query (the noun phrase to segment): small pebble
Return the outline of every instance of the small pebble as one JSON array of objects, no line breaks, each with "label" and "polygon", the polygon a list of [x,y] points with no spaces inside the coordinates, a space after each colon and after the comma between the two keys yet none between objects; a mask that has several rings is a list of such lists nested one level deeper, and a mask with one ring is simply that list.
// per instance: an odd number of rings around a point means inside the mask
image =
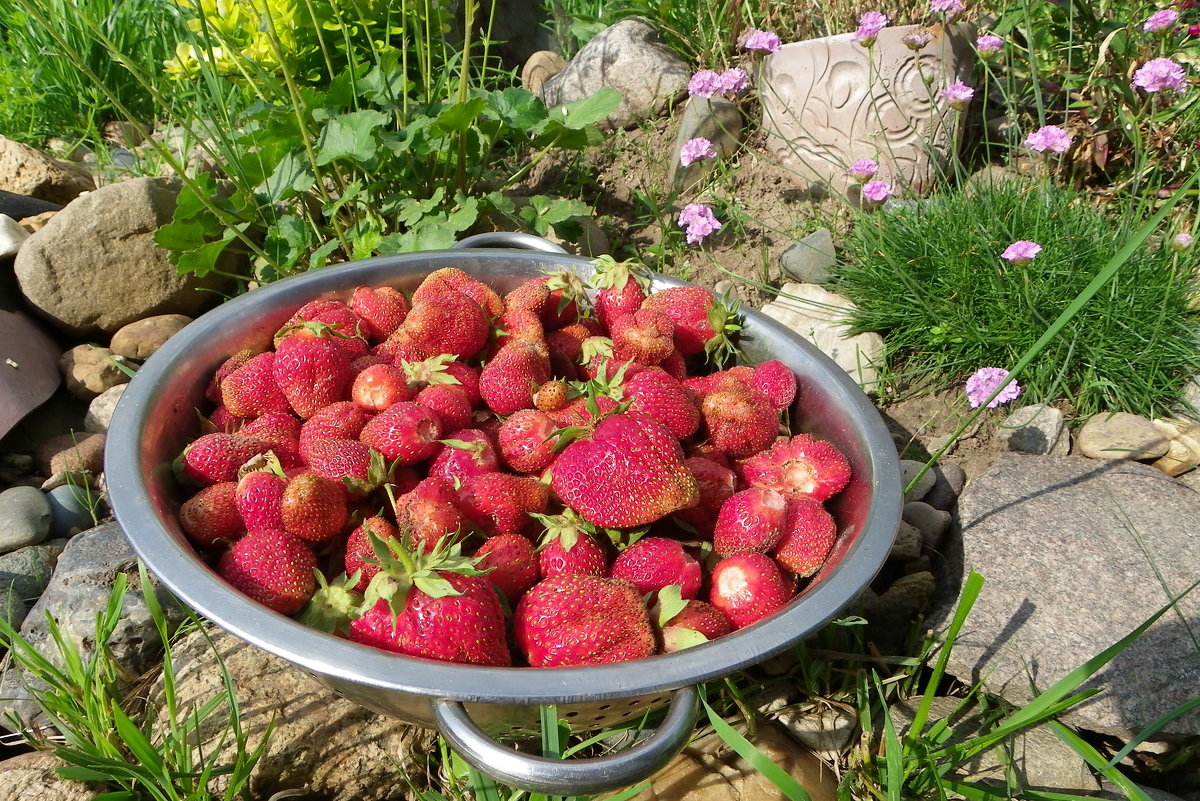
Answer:
[{"label": "small pebble", "polygon": [[794,739],[821,755],[840,755],[859,728],[855,714],[841,707],[831,706],[818,709],[785,709],[779,713],[776,719]]},{"label": "small pebble", "polygon": [[84,420],[84,428],[86,432],[101,433],[106,433],[116,408],[128,384],[120,384],[104,391],[90,402]]},{"label": "small pebble", "polygon": [[951,517],[948,512],[939,510],[924,502],[917,501],[904,504],[902,512],[902,519],[917,528],[926,546],[930,548],[938,547],[949,525]]},{"label": "small pebble", "polygon": [[[934,472],[932,468],[923,474],[921,478],[910,492],[906,492],[904,498],[905,502],[921,500],[934,486],[937,480]],[[912,480],[924,467],[924,463],[915,460],[901,459],[900,463],[902,488],[907,486]]]},{"label": "small pebble", "polygon": [[6,620],[13,629],[19,630],[29,611],[29,606],[14,588],[0,585],[0,617]]},{"label": "small pebble", "polygon": [[0,553],[6,553],[40,542],[46,538],[50,531],[51,513],[50,503],[44,494],[37,488],[19,485],[0,492]]},{"label": "small pebble", "polygon": [[69,536],[73,533],[93,527],[96,523],[86,502],[90,494],[94,497],[94,492],[78,485],[67,484],[50,490],[45,494],[50,503],[52,515],[50,531],[52,536]]},{"label": "small pebble", "polygon": [[900,521],[897,534],[888,557],[889,561],[906,562],[918,558],[921,554],[923,540],[921,532],[914,526],[906,522]]},{"label": "small pebble", "polygon": [[28,546],[0,556],[0,586],[7,587],[12,586],[21,598],[30,601],[40,597],[49,582],[59,555],[65,546],[65,541],[50,540],[37,545]]},{"label": "small pebble", "polygon": [[922,500],[936,509],[948,511],[954,506],[965,485],[966,479],[965,471],[958,464],[951,462],[945,462],[937,465],[932,469],[935,474],[935,483],[933,487]]}]

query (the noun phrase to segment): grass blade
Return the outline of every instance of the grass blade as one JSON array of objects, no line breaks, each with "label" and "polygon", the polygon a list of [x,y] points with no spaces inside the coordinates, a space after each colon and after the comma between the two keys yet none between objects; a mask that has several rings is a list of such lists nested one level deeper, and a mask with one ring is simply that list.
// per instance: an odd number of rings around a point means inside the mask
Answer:
[{"label": "grass blade", "polygon": [[811,797],[797,781],[729,724],[709,705],[705,693],[701,687],[700,699],[710,723],[721,739],[753,767],[772,782],[790,801],[811,801]]},{"label": "grass blade", "polygon": [[1150,801],[1149,796],[1114,767],[1107,765],[1103,757],[1089,744],[1068,728],[1057,721],[1050,721],[1049,727],[1057,736],[1089,764],[1106,778],[1119,786],[1126,794],[1128,798],[1137,801]]}]

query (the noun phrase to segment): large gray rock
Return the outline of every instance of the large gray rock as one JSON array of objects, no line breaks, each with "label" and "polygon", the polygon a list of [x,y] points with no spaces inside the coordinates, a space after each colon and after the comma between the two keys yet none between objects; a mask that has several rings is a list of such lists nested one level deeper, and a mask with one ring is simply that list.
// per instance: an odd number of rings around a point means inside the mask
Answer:
[{"label": "large gray rock", "polygon": [[62,779],[57,776],[56,769],[67,764],[50,752],[34,751],[0,761],[0,797],[9,801],[90,801],[108,792],[110,788],[96,782],[80,782]]},{"label": "large gray rock", "polygon": [[[1031,698],[1030,685],[1045,689],[1139,625],[1196,579],[1200,555],[1200,539],[1194,523],[1200,519],[1200,495],[1147,465],[1124,461],[1001,453],[987,471],[969,483],[958,501],[962,535],[944,543],[947,559],[929,620],[934,627],[945,625],[955,605],[958,588],[968,569],[981,573],[987,581],[951,653],[949,671],[968,683],[982,680],[986,688],[1020,705]],[[1194,695],[1200,684],[1200,656],[1188,631],[1200,630],[1200,594],[1193,591],[1084,686],[1099,688],[1100,693],[1062,716],[1071,725],[1128,738]],[[1194,711],[1165,725],[1164,736],[1200,734],[1200,711]]]},{"label": "large gray rock", "polygon": [[[132,680],[153,666],[161,653],[161,643],[140,590],[136,556],[118,523],[108,523],[74,536],[62,551],[50,582],[21,627],[20,636],[46,657],[58,662],[60,658],[47,624],[47,612],[53,617],[66,638],[88,655],[94,647],[96,616],[108,605],[116,575],[124,573],[127,577],[128,586],[120,619],[107,646],[125,676]],[[7,713],[11,712],[27,723],[37,720],[39,711],[28,688],[33,678],[6,656],[4,673],[0,680],[0,725],[8,726]],[[156,588],[156,596],[172,628],[183,618],[183,610],[164,589]]]},{"label": "large gray rock", "polygon": [[0,492],[0,553],[6,553],[39,543],[47,537],[50,531],[52,511],[51,506],[44,493],[35,487],[27,486],[15,486]]},{"label": "large gray rock", "polygon": [[78,165],[58,160],[22,143],[0,136],[0,190],[28,196],[56,204],[67,204],[84,192],[94,189],[95,185],[90,175]]},{"label": "large gray rock", "polygon": [[[41,328],[32,317],[21,312],[0,309],[0,436],[4,436],[23,418],[51,397],[63,379],[58,368],[62,350]],[[0,297],[0,305],[10,305],[6,298]]]},{"label": "large gray rock", "polygon": [[836,264],[836,251],[831,232],[824,227],[805,236],[786,249],[780,256],[780,266],[786,275],[802,283],[825,284],[830,280],[832,271]]},{"label": "large gray rock", "polygon": [[[716,96],[710,98],[691,96],[684,105],[668,170],[668,180],[676,191],[683,192],[698,182],[717,160],[727,158],[735,152],[743,137],[743,124],[742,113],[738,106],[730,100]],[[705,138],[711,142],[717,155],[716,160],[702,159],[685,166],[680,163],[681,148],[690,140],[695,138]]]},{"label": "large gray rock", "polygon": [[0,556],[0,587],[12,587],[21,598],[32,603],[43,593],[51,578],[53,571],[63,547],[52,543],[44,543],[23,548]]},{"label": "large gray rock", "polygon": [[180,275],[153,241],[154,232],[172,219],[178,194],[178,185],[162,179],[139,178],[110,185],[89,193],[57,213],[44,227],[27,240],[16,257],[15,268],[20,287],[29,304],[66,333],[83,338],[114,332],[128,323],[157,314],[194,315],[215,302],[217,296],[200,288],[220,289],[226,282],[214,273],[202,279]]},{"label": "large gray rock", "polygon": [[602,124],[613,129],[622,128],[657,114],[686,89],[692,71],[687,62],[660,42],[656,30],[642,18],[630,17],[618,22],[593,37],[559,73],[547,79],[541,88],[540,96],[548,106],[555,106],[592,96],[602,88],[611,87],[622,93],[622,103]]},{"label": "large gray rock", "polygon": [[[275,727],[264,754],[250,778],[252,796],[264,799],[283,789],[302,788],[326,801],[388,801],[408,796],[402,775],[407,774],[417,786],[422,786],[426,759],[435,745],[434,732],[377,714],[344,699],[298,668],[222,630],[213,628],[190,632],[172,647],[172,663],[175,667],[177,704],[182,714],[211,700],[225,690],[217,660],[218,654],[232,677],[240,710],[242,727],[248,736],[247,749],[256,748],[268,723]],[[228,741],[228,724],[224,706],[201,726],[201,750],[219,761],[232,761],[234,745]],[[148,691],[153,704],[162,697],[161,679]],[[214,782],[223,793],[225,780],[221,777]]]}]

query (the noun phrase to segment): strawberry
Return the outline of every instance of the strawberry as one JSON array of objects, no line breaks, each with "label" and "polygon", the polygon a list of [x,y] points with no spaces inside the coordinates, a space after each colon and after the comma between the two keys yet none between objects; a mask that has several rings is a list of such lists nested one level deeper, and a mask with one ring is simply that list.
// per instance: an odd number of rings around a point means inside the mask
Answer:
[{"label": "strawberry", "polygon": [[500,468],[497,450],[490,436],[477,429],[469,428],[452,431],[439,441],[439,447],[429,464],[428,473],[431,477],[439,477],[451,482],[463,483],[472,477],[486,473],[498,472]]},{"label": "strawberry", "polygon": [[544,412],[554,411],[564,406],[570,398],[570,388],[566,381],[559,379],[554,379],[540,386],[534,394],[534,407]]},{"label": "strawberry", "polygon": [[363,322],[346,303],[331,299],[318,299],[301,306],[275,335],[275,345],[277,350],[283,340],[291,337],[306,338],[322,337],[331,339],[353,359],[365,355],[369,350]]},{"label": "strawberry", "polygon": [[374,417],[365,425],[359,435],[359,440],[380,452],[387,460],[402,465],[416,464],[430,457],[437,450],[437,440],[441,438],[443,431],[441,420],[433,410],[415,402],[398,402]]},{"label": "strawberry", "polygon": [[222,400],[221,384],[226,377],[243,365],[257,354],[254,350],[244,349],[235,353],[224,361],[216,370],[206,390],[206,399],[215,404],[220,404]]},{"label": "strawberry", "polygon": [[543,283],[549,291],[549,296],[541,311],[543,323],[547,330],[557,329],[575,323],[579,317],[580,304],[586,301],[586,289],[578,275],[568,270],[560,270],[548,274],[546,277],[532,280]]},{"label": "strawberry", "polygon": [[359,286],[355,289],[347,305],[361,319],[363,333],[371,340],[377,342],[383,341],[402,325],[410,307],[408,302],[400,291],[390,286],[374,287]]},{"label": "strawberry", "polygon": [[557,427],[562,428],[577,426],[589,426],[608,414],[615,412],[620,404],[614,399],[603,394],[594,398],[583,396],[575,397],[562,407],[549,414],[549,416]]},{"label": "strawberry", "polygon": [[280,508],[284,529],[287,533],[306,542],[318,543],[330,540],[341,531],[348,517],[346,493],[340,482],[311,473],[300,473],[289,480],[280,501]]},{"label": "strawberry", "polygon": [[308,442],[305,451],[307,462],[307,471],[342,484],[346,490],[356,496],[365,496],[387,480],[388,467],[381,453],[356,440],[344,439],[315,439]]},{"label": "strawberry", "polygon": [[674,342],[680,353],[686,357],[703,353],[713,362],[720,365],[737,353],[730,338],[741,329],[738,316],[738,303],[722,300],[709,290],[700,286],[669,287],[649,295],[642,308],[661,310],[674,321]]},{"label": "strawberry", "polygon": [[235,416],[223,405],[217,405],[208,417],[208,422],[211,427],[206,429],[205,433],[216,431],[227,433],[238,433],[248,419]]},{"label": "strawberry", "polygon": [[345,572],[352,576],[359,576],[353,588],[360,593],[365,591],[371,579],[378,573],[380,568],[375,558],[370,539],[371,534],[383,541],[399,538],[399,531],[393,523],[381,516],[372,516],[363,520],[361,524],[351,531],[346,542],[344,558]]},{"label": "strawberry", "polygon": [[276,460],[273,467],[247,472],[237,481],[235,497],[237,509],[247,531],[253,533],[260,531],[285,531],[282,513],[282,502],[288,482]]},{"label": "strawberry", "polygon": [[444,431],[459,430],[471,425],[473,409],[467,394],[458,386],[450,384],[432,384],[419,391],[413,400],[418,403],[434,411],[441,422]]},{"label": "strawberry", "polygon": [[440,477],[429,477],[420,481],[413,489],[397,498],[395,504],[395,514],[398,527],[409,534],[412,545],[427,553],[432,552],[439,543],[448,538],[455,539],[462,530],[465,522],[459,503],[458,492],[453,483]]},{"label": "strawberry", "polygon": [[758,487],[737,492],[722,505],[716,521],[713,537],[713,548],[722,557],[745,551],[769,553],[783,537],[785,520],[787,513],[787,503],[783,496],[773,490]]},{"label": "strawberry", "polygon": [[783,410],[789,408],[795,400],[798,390],[796,376],[788,366],[777,360],[770,360],[759,364],[753,368],[749,383],[768,397],[773,407],[778,410]]},{"label": "strawberry", "polygon": [[405,370],[386,362],[369,365],[357,374],[352,381],[350,389],[350,400],[365,411],[376,413],[382,411],[395,403],[412,399]]},{"label": "strawberry", "polygon": [[299,437],[301,455],[307,460],[306,449],[309,442],[318,439],[357,439],[366,423],[372,418],[371,414],[350,401],[339,401],[323,408],[315,413],[302,424]]},{"label": "strawberry", "polygon": [[649,276],[644,267],[631,261],[617,262],[610,256],[602,256],[594,260],[595,270],[590,280],[591,285],[597,290],[593,303],[595,314],[606,330],[611,330],[613,319],[622,313],[631,313],[639,309],[646,298],[646,290],[649,286]]},{"label": "strawberry", "polygon": [[666,358],[675,348],[673,340],[674,323],[667,314],[657,309],[648,308],[629,313],[619,314],[610,320],[609,334],[613,344],[613,354],[619,362],[634,361],[643,365],[654,365]]},{"label": "strawberry", "polygon": [[691,399],[681,383],[661,369],[656,367],[641,370],[625,380],[623,391],[625,398],[631,399],[630,410],[650,417],[664,424],[676,438],[682,440],[691,436],[698,430],[701,420],[700,410]]},{"label": "strawberry", "polygon": [[659,591],[650,614],[661,633],[663,652],[671,653],[716,639],[729,633],[733,630],[728,620],[721,611],[709,603],[693,599],[683,599],[677,586],[669,586]]},{"label": "strawberry", "polygon": [[250,437],[269,443],[272,451],[285,469],[297,467],[302,463],[299,441],[301,426],[300,421],[290,413],[268,412],[253,420],[249,421],[238,431],[239,435]]},{"label": "strawberry", "polygon": [[694,598],[699,590],[702,579],[700,566],[696,559],[686,552],[680,542],[672,539],[651,536],[639,539],[620,553],[611,565],[609,572],[610,577],[629,580],[636,586],[639,593],[643,595],[657,591],[668,585],[678,585],[683,599]]},{"label": "strawberry", "polygon": [[735,458],[748,457],[770,446],[779,432],[778,413],[766,395],[741,381],[731,377],[716,384],[714,389],[703,396],[700,407],[709,441],[713,447]]},{"label": "strawberry", "polygon": [[786,501],[786,515],[782,537],[776,545],[772,554],[779,564],[801,578],[814,574],[826,561],[836,539],[837,527],[833,518],[820,502],[809,497],[802,496]]},{"label": "strawberry", "polygon": [[696,536],[702,539],[711,539],[720,508],[735,491],[737,483],[737,476],[732,470],[708,458],[694,456],[685,459],[685,465],[697,481],[699,501],[694,507],[677,511],[673,516],[676,521],[694,530]]},{"label": "strawberry", "polygon": [[529,513],[543,514],[546,510],[549,496],[546,486],[533,478],[497,472],[484,474],[467,479],[459,489],[459,505],[465,519],[489,537],[505,534],[528,534],[534,526],[534,520]]},{"label": "strawberry", "polygon": [[478,560],[476,567],[487,572],[486,578],[503,593],[511,606],[517,603],[522,595],[540,579],[538,564],[533,545],[526,537],[516,534],[505,534],[487,538],[474,555]]},{"label": "strawberry", "polygon": [[306,604],[316,588],[314,573],[317,566],[315,555],[304,542],[282,531],[260,531],[241,538],[222,555],[218,563],[217,572],[229,584],[252,599],[284,615],[295,614]]},{"label": "strawberry", "polygon": [[583,342],[594,334],[581,324],[573,324],[557,330],[549,331],[544,338],[548,351],[553,375],[568,380],[574,380],[579,377],[578,365],[581,357]]},{"label": "strawberry", "polygon": [[488,285],[457,268],[439,268],[427,275],[412,295],[412,301],[414,305],[418,302],[435,297],[447,291],[455,291],[465,294],[477,303],[490,319],[497,317],[504,312],[504,303],[501,297]]},{"label": "strawberry", "polygon": [[271,444],[252,437],[215,432],[199,437],[186,447],[180,457],[180,469],[183,476],[195,482],[206,485],[237,480],[239,468],[252,459],[269,451]]},{"label": "strawberry", "polygon": [[325,406],[345,399],[350,383],[350,355],[330,338],[319,336],[289,336],[278,344],[273,365],[273,376],[290,406],[300,418],[306,419]]},{"label": "strawberry", "polygon": [[205,548],[235,540],[246,530],[236,503],[236,482],[226,481],[203,487],[181,505],[179,512],[180,525],[184,533],[192,543]]},{"label": "strawberry", "polygon": [[506,310],[496,321],[492,340],[488,344],[486,358],[492,358],[499,349],[509,342],[517,339],[523,339],[544,342],[545,334],[539,314],[531,309],[516,308]]},{"label": "strawberry", "polygon": [[503,299],[506,313],[517,309],[530,312],[538,316],[540,323],[542,311],[550,295],[550,290],[546,285],[546,276],[525,281],[506,294]]},{"label": "strawberry", "polygon": [[548,352],[544,343],[518,339],[511,341],[499,350],[493,359],[483,366],[480,376],[480,394],[486,406],[498,415],[505,416],[512,414],[520,409],[533,408],[533,393],[536,387],[545,383],[551,379]]},{"label": "strawberry", "polygon": [[[604,380],[610,380],[623,365],[614,357],[614,346],[612,340],[605,336],[591,336],[581,342],[577,371],[580,377],[591,381],[601,376]],[[629,368],[625,371],[629,374]]]},{"label": "strawberry", "polygon": [[655,653],[656,645],[647,610],[635,586],[626,580],[583,575],[560,575],[539,582],[523,596],[514,613],[514,630],[517,643],[532,667],[563,667],[604,664],[646,657]]},{"label": "strawberry", "polygon": [[501,459],[511,469],[519,473],[539,473],[552,463],[555,457],[553,435],[557,427],[549,415],[536,409],[523,409],[515,412],[501,424],[497,438]]},{"label": "strawberry", "polygon": [[483,310],[469,297],[459,292],[447,291],[419,301],[415,300],[401,329],[430,354],[449,354],[468,359],[480,352],[487,343],[490,330],[489,319]]},{"label": "strawberry", "polygon": [[621,413],[606,417],[597,424],[588,438],[573,441],[557,456],[552,471],[551,486],[560,499],[592,524],[601,527],[631,527],[651,523],[675,511],[694,505],[699,497],[696,482],[683,463],[683,453],[678,441],[664,425],[637,413]]},{"label": "strawberry", "polygon": [[273,367],[276,355],[272,350],[254,356],[226,376],[220,383],[222,404],[236,417],[255,418],[265,413],[272,412],[290,413],[291,409],[286,397],[274,378]]},{"label": "strawberry", "polygon": [[723,613],[735,629],[741,629],[773,614],[783,608],[793,595],[793,585],[782,573],[778,565],[770,556],[755,552],[743,552],[722,558],[711,570],[710,603]]},{"label": "strawberry", "polygon": [[377,357],[398,366],[404,361],[418,362],[436,355],[432,343],[417,339],[406,329],[402,326],[391,334],[387,339],[372,348],[371,353]]},{"label": "strawberry", "polygon": [[582,575],[605,576],[608,569],[608,557],[603,547],[589,531],[590,526],[569,508],[557,515],[533,515],[545,528],[538,545],[538,560],[540,572],[544,579],[559,575]]},{"label": "strawberry", "polygon": [[798,434],[789,438],[781,437],[766,451],[753,455],[739,467],[746,484],[774,489],[788,499],[808,495],[818,501],[825,501],[842,490],[849,481],[852,472],[845,457],[831,444],[807,434]]}]

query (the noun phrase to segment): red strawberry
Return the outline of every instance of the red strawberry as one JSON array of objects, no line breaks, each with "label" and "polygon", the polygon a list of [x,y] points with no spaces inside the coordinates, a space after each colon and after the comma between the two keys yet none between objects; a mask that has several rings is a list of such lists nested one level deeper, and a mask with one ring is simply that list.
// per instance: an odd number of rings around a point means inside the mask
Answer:
[{"label": "red strawberry", "polygon": [[306,450],[308,442],[319,439],[357,439],[363,428],[373,416],[351,401],[341,401],[329,405],[315,413],[301,425],[300,442],[301,455],[307,459]]},{"label": "red strawberry", "polygon": [[239,468],[252,459],[270,450],[270,444],[261,440],[236,434],[214,433],[202,435],[187,446],[180,457],[182,474],[189,479],[204,485],[237,480]]},{"label": "red strawberry", "polygon": [[606,330],[611,330],[613,319],[621,313],[631,313],[639,309],[646,298],[646,289],[649,285],[649,276],[644,267],[631,261],[617,262],[610,256],[602,256],[595,261],[596,268],[590,280],[591,285],[597,290],[593,303],[595,314]]},{"label": "red strawberry", "polygon": [[807,434],[798,434],[788,438],[779,438],[768,450],[751,456],[740,467],[743,478],[748,484],[776,490],[789,499],[802,496],[809,496],[818,501],[825,501],[842,490],[849,481],[851,472],[849,464],[843,455],[831,444]]},{"label": "red strawberry", "polygon": [[701,420],[700,411],[680,382],[659,368],[648,368],[637,372],[626,380],[622,388],[626,399],[631,399],[630,410],[650,417],[664,424],[676,438],[682,440],[688,438],[698,430]]},{"label": "red strawberry", "polygon": [[253,418],[269,412],[291,413],[290,405],[274,378],[273,367],[276,355],[272,350],[254,356],[224,378],[220,383],[222,404],[236,417]]},{"label": "red strawberry", "polygon": [[685,465],[695,478],[698,487],[699,501],[694,507],[676,512],[673,516],[675,520],[692,528],[700,539],[711,539],[719,510],[728,498],[734,494],[738,479],[732,470],[708,458],[694,456],[685,459]]},{"label": "red strawberry", "polygon": [[711,570],[710,602],[723,613],[735,629],[744,628],[782,609],[793,596],[793,585],[783,574],[775,560],[764,554],[753,552],[744,552],[723,558]]},{"label": "red strawberry", "polygon": [[366,367],[353,379],[350,390],[350,400],[364,410],[374,413],[382,411],[395,403],[413,399],[409,388],[407,376],[404,370],[389,363],[378,363]]},{"label": "red strawberry", "polygon": [[307,542],[326,542],[341,532],[348,518],[346,492],[341,483],[312,473],[302,473],[291,478],[283,492],[280,508],[285,532]]},{"label": "red strawberry", "polygon": [[380,568],[375,558],[369,537],[370,533],[382,540],[396,539],[400,536],[396,526],[384,517],[373,516],[366,519],[349,534],[346,543],[344,558],[345,572],[350,576],[358,575],[359,579],[353,588],[359,592],[365,591],[371,579],[378,573]]},{"label": "red strawberry", "polygon": [[223,405],[218,405],[208,416],[208,421],[211,426],[211,430],[206,430],[205,433],[210,433],[213,431],[217,431],[225,433],[238,433],[247,421],[247,418],[238,417],[234,415]]},{"label": "red strawberry", "polygon": [[487,571],[486,578],[504,593],[510,605],[515,605],[523,594],[541,579],[533,544],[523,536],[516,534],[505,534],[487,538],[475,553],[478,569]]},{"label": "red strawberry", "polygon": [[226,481],[204,487],[182,504],[179,513],[181,527],[190,541],[199,546],[206,548],[236,539],[246,530],[236,503],[236,482]]},{"label": "red strawberry", "polygon": [[517,339],[523,339],[544,342],[545,334],[539,314],[535,311],[527,309],[517,308],[506,310],[496,321],[492,340],[487,347],[487,358],[492,358],[499,349],[509,342]]},{"label": "red strawberry", "polygon": [[548,352],[544,343],[518,339],[508,342],[483,368],[480,375],[480,394],[486,406],[498,415],[506,416],[525,408],[533,408],[533,391],[551,379]]},{"label": "red strawberry", "polygon": [[674,323],[665,312],[655,309],[640,309],[632,313],[618,315],[610,320],[609,333],[613,343],[613,354],[620,363],[631,360],[644,365],[652,365],[662,361],[675,349],[673,339]]},{"label": "red strawberry", "polygon": [[638,540],[620,553],[611,565],[609,572],[610,577],[629,580],[636,586],[639,593],[644,594],[655,592],[669,585],[679,585],[681,596],[685,599],[694,598],[698,592],[702,581],[701,568],[696,559],[686,552],[679,541],[662,537],[645,537]]},{"label": "red strawberry", "polygon": [[553,375],[569,380],[574,380],[579,376],[578,367],[582,352],[582,343],[594,334],[581,324],[573,324],[557,330],[550,331],[546,334],[545,341],[548,351]]},{"label": "red strawberry", "polygon": [[675,349],[657,365],[673,377],[682,382],[688,376],[686,361],[677,349]]},{"label": "red strawberry", "polygon": [[700,405],[709,443],[715,448],[735,458],[748,457],[770,446],[779,432],[778,413],[766,395],[741,381],[731,378],[718,383],[714,390],[704,395]]},{"label": "red strawberry", "polygon": [[401,326],[410,308],[408,302],[400,291],[390,286],[374,287],[359,286],[355,289],[348,303],[349,308],[362,320],[362,329],[368,338],[376,342],[383,341]]},{"label": "red strawberry", "polygon": [[387,462],[379,452],[356,440],[344,439],[315,439],[308,442],[305,450],[308,472],[339,482],[350,492],[357,496],[365,496],[384,482],[387,477]]},{"label": "red strawberry", "polygon": [[442,423],[437,414],[429,408],[415,402],[398,402],[374,417],[364,426],[359,436],[360,441],[379,451],[387,460],[403,465],[416,464],[432,456],[443,433]]},{"label": "red strawberry", "polygon": [[734,302],[725,302],[709,290],[700,286],[670,287],[651,294],[643,304],[643,308],[657,309],[670,316],[675,325],[674,340],[679,351],[684,357],[705,353],[709,359],[719,365],[728,360],[736,351],[730,339],[742,327],[738,321],[738,304]]},{"label": "red strawberry", "polygon": [[504,473],[488,473],[470,478],[464,482],[459,491],[459,502],[464,518],[490,537],[502,534],[528,534],[534,526],[534,520],[529,513],[545,513],[549,498],[547,487],[536,479]]},{"label": "red strawberry", "polygon": [[414,298],[414,303],[401,329],[431,354],[449,354],[468,359],[480,352],[487,343],[490,330],[489,319],[483,310],[470,297],[458,292],[444,292],[419,301]]},{"label": "red strawberry", "polygon": [[559,455],[553,464],[551,485],[558,497],[591,524],[602,527],[631,527],[650,523],[678,510],[695,504],[698,497],[697,483],[683,463],[683,453],[678,441],[664,425],[634,412],[610,415],[596,425],[589,438],[573,441]]},{"label": "red strawberry", "polygon": [[458,386],[450,384],[432,384],[419,391],[414,400],[435,412],[440,420],[444,431],[463,429],[471,425],[473,409],[467,394]]},{"label": "red strawberry", "polygon": [[248,532],[285,530],[282,513],[282,500],[289,480],[282,475],[282,471],[276,472],[272,470],[255,470],[246,473],[237,481],[235,497],[238,511]]},{"label": "red strawberry", "polygon": [[787,513],[787,503],[783,496],[773,490],[762,488],[752,488],[735,493],[722,505],[715,526],[713,537],[713,548],[722,557],[745,551],[769,553],[784,535],[784,524]]},{"label": "red strawberry", "polygon": [[541,277],[528,280],[506,294],[503,299],[506,313],[518,309],[530,312],[539,316],[539,323],[541,313],[550,295],[550,290],[546,285],[546,277]]},{"label": "red strawberry", "polygon": [[476,302],[485,312],[489,318],[498,317],[504,310],[504,303],[498,293],[485,283],[456,268],[439,268],[427,275],[412,295],[412,301],[414,305],[418,302],[435,297],[447,291],[461,292]]},{"label": "red strawberry", "polygon": [[331,299],[317,299],[302,306],[275,335],[276,350],[285,338],[295,338],[328,337],[350,355],[351,359],[365,355],[369,349],[366,339],[366,330],[362,321],[346,303]]},{"label": "red strawberry", "polygon": [[304,542],[281,531],[263,531],[240,538],[221,557],[218,564],[218,574],[233,587],[254,600],[282,614],[290,615],[299,611],[311,597],[316,587],[314,572],[317,562],[314,554]]},{"label": "red strawberry", "polygon": [[221,384],[225,378],[255,356],[256,352],[250,349],[244,349],[235,353],[223,362],[215,372],[206,390],[206,398],[217,405],[222,402]]},{"label": "red strawberry", "polygon": [[351,379],[349,354],[331,339],[318,336],[291,336],[279,342],[273,364],[273,375],[290,406],[302,419],[306,419],[325,406],[345,399]]},{"label": "red strawberry", "polygon": [[523,409],[515,412],[501,424],[497,438],[500,455],[506,466],[519,473],[539,473],[552,463],[555,457],[553,435],[557,428],[555,422],[544,412],[534,409]]},{"label": "red strawberry", "polygon": [[837,527],[833,518],[820,502],[804,496],[787,501],[783,535],[775,547],[772,555],[786,569],[802,578],[812,575],[825,563],[836,539]]},{"label": "red strawberry", "polygon": [[652,655],[657,647],[646,608],[635,586],[626,580],[580,575],[560,575],[541,581],[524,594],[514,613],[515,639],[532,667],[563,667],[604,664],[642,658]]},{"label": "red strawberry", "polygon": [[302,464],[299,441],[301,426],[300,421],[290,413],[270,412],[248,422],[238,431],[239,435],[254,438],[268,443],[284,469],[294,468]]},{"label": "red strawberry", "polygon": [[754,367],[749,383],[768,397],[773,407],[778,410],[783,410],[789,408],[795,400],[797,393],[797,381],[795,375],[788,366],[777,360],[769,360]]},{"label": "red strawberry", "polygon": [[539,282],[544,282],[550,293],[546,303],[542,307],[542,320],[547,330],[558,329],[572,324],[579,318],[579,305],[586,300],[586,290],[582,281],[577,274],[566,270],[559,270],[549,274],[544,278],[533,279]]},{"label": "red strawberry", "polygon": [[557,516],[533,515],[546,528],[539,541],[538,556],[539,567],[543,579],[558,575],[581,575],[606,576],[608,568],[608,557],[605,550],[588,530],[587,524],[569,508]]},{"label": "red strawberry", "polygon": [[668,586],[659,592],[651,614],[661,632],[663,651],[669,653],[716,639],[732,632],[733,628],[723,613],[711,604],[694,599],[686,600],[680,597],[677,587]]},{"label": "red strawberry", "polygon": [[500,468],[497,450],[490,436],[480,430],[468,428],[452,431],[439,441],[439,447],[430,462],[428,472],[431,477],[439,477],[451,482],[463,483],[472,477],[486,473],[498,472]]},{"label": "red strawberry", "polygon": [[555,425],[560,428],[575,426],[590,426],[602,417],[615,411],[619,405],[618,401],[605,395],[601,395],[590,399],[584,395],[572,399],[562,407],[549,414]]},{"label": "red strawberry", "polygon": [[395,508],[397,524],[400,529],[409,533],[413,546],[426,553],[433,551],[437,545],[448,537],[455,538],[462,531],[465,521],[459,505],[458,492],[451,482],[439,477],[429,477],[420,481],[413,489],[397,498]]},{"label": "red strawberry", "polygon": [[370,353],[398,366],[404,361],[419,362],[436,355],[432,343],[417,339],[405,328],[401,327],[385,340],[374,347]]}]

